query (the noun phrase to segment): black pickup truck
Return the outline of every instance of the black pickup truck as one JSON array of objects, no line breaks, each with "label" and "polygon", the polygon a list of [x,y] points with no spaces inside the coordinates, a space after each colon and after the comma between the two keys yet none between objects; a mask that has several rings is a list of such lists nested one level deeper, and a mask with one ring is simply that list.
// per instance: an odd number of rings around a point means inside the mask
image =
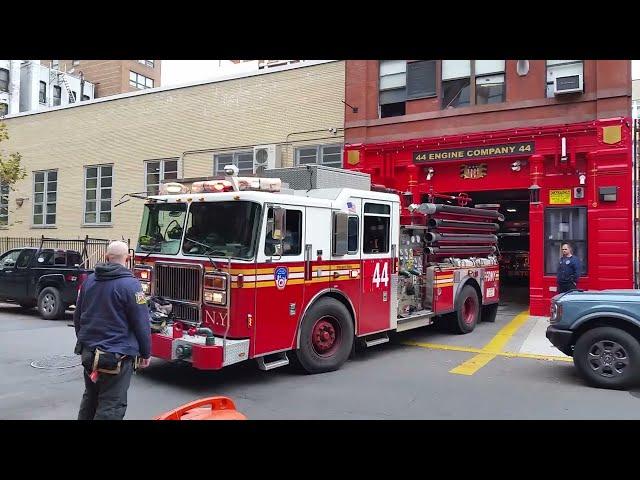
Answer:
[{"label": "black pickup truck", "polygon": [[10,250],[0,255],[0,301],[16,303],[25,308],[32,308],[37,306],[42,317],[46,319],[57,319],[63,317],[66,309],[71,305],[75,304],[78,290],[82,283],[92,271],[82,268],[82,256],[78,251],[48,248],[20,248]]}]

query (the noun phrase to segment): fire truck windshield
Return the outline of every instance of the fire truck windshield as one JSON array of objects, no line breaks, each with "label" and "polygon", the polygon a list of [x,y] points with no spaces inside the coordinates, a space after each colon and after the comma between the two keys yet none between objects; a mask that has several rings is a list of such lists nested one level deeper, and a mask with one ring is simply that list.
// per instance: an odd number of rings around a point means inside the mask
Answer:
[{"label": "fire truck windshield", "polygon": [[183,232],[186,213],[186,204],[172,204],[164,203],[162,204],[147,204],[144,209],[140,233],[136,250],[138,252],[151,253],[151,252],[176,255],[178,253]]},{"label": "fire truck windshield", "polygon": [[192,203],[187,215],[186,230],[182,252],[187,255],[237,258],[242,259],[251,259],[255,256],[261,208],[259,204],[245,201],[220,201],[218,202]]}]

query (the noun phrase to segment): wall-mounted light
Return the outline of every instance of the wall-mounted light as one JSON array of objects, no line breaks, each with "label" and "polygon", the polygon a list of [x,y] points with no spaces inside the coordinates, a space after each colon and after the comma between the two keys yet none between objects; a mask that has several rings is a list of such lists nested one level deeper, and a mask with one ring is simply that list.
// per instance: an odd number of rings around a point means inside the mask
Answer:
[{"label": "wall-mounted light", "polygon": [[530,201],[530,203],[540,203],[540,192],[541,188],[538,184],[534,184],[529,187]]},{"label": "wall-mounted light", "polygon": [[435,172],[433,168],[431,167],[430,166],[427,170],[426,180],[431,180]]},{"label": "wall-mounted light", "polygon": [[516,161],[511,164],[511,169],[516,172],[521,170],[521,163],[520,161]]},{"label": "wall-mounted light", "polygon": [[584,173],[580,173],[582,174],[579,174],[579,184],[581,185],[585,185],[586,183],[586,175]]},{"label": "wall-mounted light", "polygon": [[23,207],[22,206],[24,202],[24,201],[30,199],[27,197],[19,197],[15,198],[16,205],[19,207]]},{"label": "wall-mounted light", "polygon": [[567,152],[566,141],[566,137],[562,137],[561,140],[561,161],[566,161],[567,159]]},{"label": "wall-mounted light", "polygon": [[513,213],[517,211],[517,209],[513,208],[507,208],[506,211],[509,212]]}]

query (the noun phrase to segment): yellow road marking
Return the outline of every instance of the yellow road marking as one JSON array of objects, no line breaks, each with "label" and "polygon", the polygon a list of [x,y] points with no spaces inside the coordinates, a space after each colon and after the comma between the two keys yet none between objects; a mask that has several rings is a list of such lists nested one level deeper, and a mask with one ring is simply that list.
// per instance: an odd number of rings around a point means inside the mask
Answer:
[{"label": "yellow road marking", "polygon": [[529,317],[529,311],[527,310],[520,313],[497,333],[491,341],[482,348],[482,352],[448,372],[451,373],[465,375],[472,375],[488,363],[500,353],[509,340],[526,321]]},{"label": "yellow road marking", "polygon": [[[444,344],[438,344],[406,341],[401,344],[436,350],[443,350],[456,351],[481,354],[486,353],[481,349],[469,347],[448,345]],[[533,354],[514,352],[500,352],[496,353],[491,353],[490,355],[510,357],[511,358],[526,358],[551,361],[557,361],[572,362],[572,358],[563,356],[545,355]]]}]

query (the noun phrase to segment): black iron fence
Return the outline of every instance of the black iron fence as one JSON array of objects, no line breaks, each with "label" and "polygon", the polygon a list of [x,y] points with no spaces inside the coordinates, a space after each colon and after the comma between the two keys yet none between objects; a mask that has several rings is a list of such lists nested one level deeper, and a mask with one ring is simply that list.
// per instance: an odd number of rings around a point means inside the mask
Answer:
[{"label": "black iron fence", "polygon": [[[15,248],[33,247],[41,249],[56,249],[73,250],[79,252],[82,256],[84,268],[93,269],[96,263],[104,261],[107,247],[111,240],[107,239],[103,239],[91,238],[87,236],[83,239],[63,239],[42,237],[0,237],[0,254]],[[125,243],[130,244],[130,240],[126,240]]]}]

